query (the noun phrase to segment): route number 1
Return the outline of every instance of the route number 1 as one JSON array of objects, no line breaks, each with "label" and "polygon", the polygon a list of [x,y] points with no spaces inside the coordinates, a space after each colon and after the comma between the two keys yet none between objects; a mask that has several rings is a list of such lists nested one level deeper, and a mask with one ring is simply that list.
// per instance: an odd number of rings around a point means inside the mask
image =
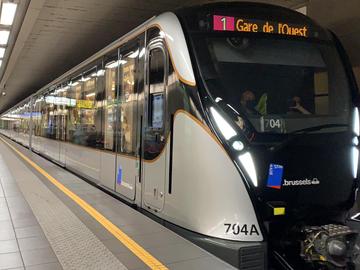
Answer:
[{"label": "route number 1", "polygon": [[223,30],[226,31],[226,17],[223,17],[221,20],[221,21],[223,24]]}]

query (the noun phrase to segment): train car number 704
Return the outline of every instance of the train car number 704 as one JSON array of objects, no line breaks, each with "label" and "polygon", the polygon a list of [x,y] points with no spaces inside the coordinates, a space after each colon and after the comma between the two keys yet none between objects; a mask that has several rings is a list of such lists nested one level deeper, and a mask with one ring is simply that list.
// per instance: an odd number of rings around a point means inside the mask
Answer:
[{"label": "train car number 704", "polygon": [[230,223],[224,223],[225,228],[226,230],[226,234],[230,234],[237,235],[241,234],[246,235],[259,235],[259,234],[258,230],[254,224],[248,225],[249,224]]}]

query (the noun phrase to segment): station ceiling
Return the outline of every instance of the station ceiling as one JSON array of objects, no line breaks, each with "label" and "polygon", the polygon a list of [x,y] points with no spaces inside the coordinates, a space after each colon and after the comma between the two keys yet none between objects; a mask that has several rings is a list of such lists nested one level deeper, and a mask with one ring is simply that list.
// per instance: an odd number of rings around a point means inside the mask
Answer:
[{"label": "station ceiling", "polygon": [[[36,91],[111,42],[154,15],[181,7],[204,2],[215,2],[213,1],[191,0],[57,0],[20,0],[20,2],[3,65],[0,69],[0,93],[4,91],[6,95],[0,97],[0,114],[18,102]],[[292,8],[297,8],[307,4],[309,15],[338,34],[344,43],[354,65],[360,65],[360,0],[348,0],[344,1],[332,0],[260,0],[256,1],[280,5]]]}]

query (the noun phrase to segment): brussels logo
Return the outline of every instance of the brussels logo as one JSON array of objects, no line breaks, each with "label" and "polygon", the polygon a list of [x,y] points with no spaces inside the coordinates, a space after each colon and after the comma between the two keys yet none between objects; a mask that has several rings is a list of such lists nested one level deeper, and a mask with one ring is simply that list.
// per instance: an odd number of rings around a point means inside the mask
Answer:
[{"label": "brussels logo", "polygon": [[319,185],[320,183],[319,179],[317,178],[310,179],[306,178],[305,179],[293,180],[288,180],[284,179],[283,186],[304,186]]}]

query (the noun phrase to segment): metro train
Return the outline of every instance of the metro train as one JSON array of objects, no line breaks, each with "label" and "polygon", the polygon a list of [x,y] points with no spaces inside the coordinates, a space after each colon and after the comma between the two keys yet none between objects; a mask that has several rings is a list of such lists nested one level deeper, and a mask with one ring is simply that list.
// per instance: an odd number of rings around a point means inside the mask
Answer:
[{"label": "metro train", "polygon": [[122,199],[191,235],[201,245],[241,269],[268,269],[276,266],[282,269],[352,269],[358,251],[356,231],[346,225],[350,210],[354,204],[358,187],[359,128],[358,91],[348,58],[336,36],[307,17],[293,10],[265,4],[232,2],[201,5],[162,14],[152,18],[47,85],[6,112],[1,115],[1,133],[40,154],[112,192]]}]

